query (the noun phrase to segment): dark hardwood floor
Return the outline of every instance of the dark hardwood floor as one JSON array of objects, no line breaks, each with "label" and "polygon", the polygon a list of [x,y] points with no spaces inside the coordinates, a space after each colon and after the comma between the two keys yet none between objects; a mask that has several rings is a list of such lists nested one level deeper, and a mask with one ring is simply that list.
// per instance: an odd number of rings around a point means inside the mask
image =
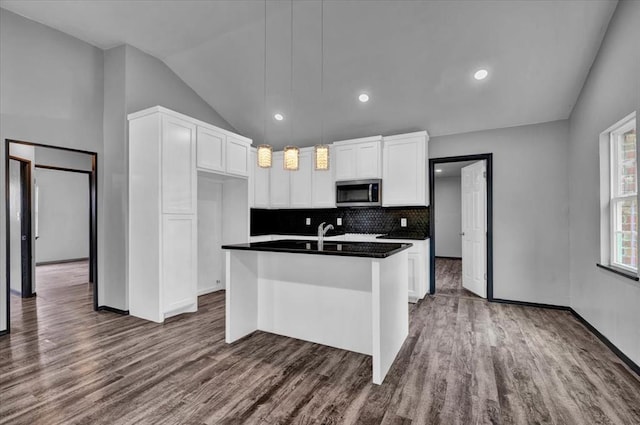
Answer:
[{"label": "dark hardwood floor", "polygon": [[84,285],[88,288],[89,270],[89,264],[88,260],[82,260],[69,262],[40,265],[36,266],[36,292],[55,290],[58,288],[79,285]]},{"label": "dark hardwood floor", "polygon": [[331,424],[353,423],[372,424],[640,424],[640,379],[568,312],[490,303],[477,298],[440,295],[429,297],[411,308],[410,335],[382,386],[371,384],[371,357],[284,337],[258,332],[232,345],[224,344],[224,292],[201,296],[199,312],[172,318],[162,325],[108,312],[93,312],[90,293],[83,284],[57,287],[57,297],[12,298],[12,334],[0,338],[0,424]]},{"label": "dark hardwood floor", "polygon": [[462,259],[444,258],[436,258],[436,294],[444,296],[465,297],[480,299],[481,298],[462,287]]}]

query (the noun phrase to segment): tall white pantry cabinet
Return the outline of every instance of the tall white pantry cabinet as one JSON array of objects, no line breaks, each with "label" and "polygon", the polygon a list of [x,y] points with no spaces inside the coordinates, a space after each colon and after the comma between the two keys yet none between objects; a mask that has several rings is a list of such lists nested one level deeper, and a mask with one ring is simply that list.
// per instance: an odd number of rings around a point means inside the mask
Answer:
[{"label": "tall white pantry cabinet", "polygon": [[129,116],[129,254],[128,258],[129,310],[132,315],[156,322],[162,322],[166,318],[177,314],[197,311],[197,224],[196,203],[197,189],[196,158],[196,126],[191,122],[159,111],[146,110]]}]

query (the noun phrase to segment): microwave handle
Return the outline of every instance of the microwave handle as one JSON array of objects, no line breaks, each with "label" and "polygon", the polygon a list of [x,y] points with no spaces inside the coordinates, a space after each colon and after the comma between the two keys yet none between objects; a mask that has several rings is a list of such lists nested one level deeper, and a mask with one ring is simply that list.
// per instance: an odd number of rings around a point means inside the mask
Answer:
[{"label": "microwave handle", "polygon": [[368,186],[369,186],[368,193],[368,198],[369,202],[371,202],[373,201],[372,196],[372,192],[373,184],[370,183]]}]

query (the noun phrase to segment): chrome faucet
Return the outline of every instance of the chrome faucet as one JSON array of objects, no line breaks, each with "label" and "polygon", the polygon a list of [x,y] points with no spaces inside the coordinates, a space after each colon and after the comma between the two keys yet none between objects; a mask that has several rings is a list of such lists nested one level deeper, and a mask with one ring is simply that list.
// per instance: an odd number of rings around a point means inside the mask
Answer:
[{"label": "chrome faucet", "polygon": [[330,230],[335,228],[332,224],[328,224],[326,227],[322,227],[326,224],[323,221],[318,227],[318,250],[323,250],[324,236]]}]

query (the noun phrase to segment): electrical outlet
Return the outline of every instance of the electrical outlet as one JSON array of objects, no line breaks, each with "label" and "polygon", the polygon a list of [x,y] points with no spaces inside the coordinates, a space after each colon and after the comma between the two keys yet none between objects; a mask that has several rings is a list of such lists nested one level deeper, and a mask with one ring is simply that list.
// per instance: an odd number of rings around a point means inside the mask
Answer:
[{"label": "electrical outlet", "polygon": [[342,224],[342,218],[337,218],[336,222],[337,226],[341,226]]},{"label": "electrical outlet", "polygon": [[401,218],[400,223],[401,227],[407,227],[407,219],[405,218]]},{"label": "electrical outlet", "polygon": [[311,225],[311,220],[310,218],[306,218],[305,222],[306,224],[307,225]]}]

